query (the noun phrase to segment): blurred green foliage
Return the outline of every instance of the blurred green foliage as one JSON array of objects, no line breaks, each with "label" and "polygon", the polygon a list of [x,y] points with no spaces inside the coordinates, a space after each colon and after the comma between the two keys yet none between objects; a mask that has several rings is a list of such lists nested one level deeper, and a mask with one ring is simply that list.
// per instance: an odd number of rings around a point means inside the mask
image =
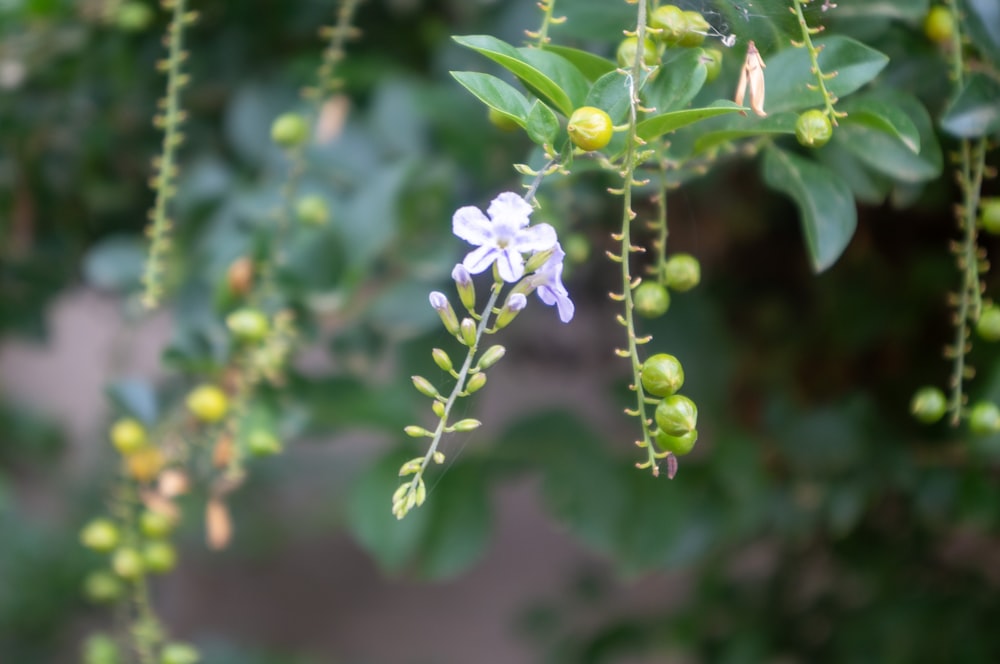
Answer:
[{"label": "blurred green foliage", "polygon": [[[494,129],[482,105],[447,73],[453,70],[501,71],[448,35],[488,34],[517,45],[539,21],[533,2],[368,1],[358,15],[363,38],[351,44],[341,72],[348,114],[336,141],[309,149],[302,192],[322,196],[332,213],[329,225],[296,228],[278,281],[281,299],[299,312],[305,338],[325,349],[334,370],[293,372],[285,389],[267,395],[268,415],[287,436],[328,437],[347,430],[377,430],[401,442],[364,472],[334,511],[387,572],[440,580],[468,570],[489,546],[493,487],[525,475],[539,478],[545,509],[584,543],[629,575],[680,569],[692,583],[690,597],[641,614],[609,608],[583,632],[573,618],[603,598],[601,585],[567,591],[565,601],[529,611],[524,624],[545,662],[613,662],[635,653],[710,661],[997,661],[1000,657],[997,549],[1000,544],[1000,436],[975,439],[942,424],[922,429],[906,415],[908,396],[923,382],[943,383],[948,369],[939,352],[949,335],[944,295],[957,284],[947,245],[954,238],[948,154],[955,140],[938,130],[947,109],[951,134],[968,130],[967,116],[952,107],[946,60],[920,29],[929,2],[841,0],[829,16],[829,34],[852,38],[888,55],[886,67],[850,113],[891,103],[908,110],[893,131],[922,145],[918,153],[901,151],[869,126],[845,123],[810,163],[836,172],[862,207],[846,253],[826,275],[813,276],[790,202],[763,189],[748,163],[728,165],[682,188],[671,207],[676,246],[702,258],[705,287],[675,298],[668,316],[647,328],[686,364],[687,386],[701,411],[703,440],[672,483],[632,469],[629,426],[607,441],[579,411],[528,412],[471,443],[434,488],[434,501],[399,523],[387,509],[399,464],[413,454],[400,429],[422,415],[407,376],[436,372],[426,351],[441,339],[425,293],[444,281],[463,248],[449,232],[452,211],[518,186],[511,166],[532,150],[528,136]],[[83,284],[133,300],[141,271],[150,161],[159,139],[149,121],[163,85],[155,70],[164,16],[142,30],[126,31],[102,15],[100,1],[27,0],[0,2],[0,330],[4,335],[45,335],[44,315],[57,295]],[[148,421],[179,393],[184,378],[219,368],[228,350],[222,319],[234,305],[225,274],[234,259],[265,253],[288,164],[268,138],[273,117],[300,104],[295,91],[310,81],[320,56],[316,27],[332,22],[334,3],[251,3],[207,2],[189,37],[188,139],[181,152],[177,242],[169,272],[175,330],[164,360],[177,375],[161,387],[128,380],[108,387],[115,408]],[[0,409],[0,662],[52,662],[60,635],[82,611],[77,589],[89,564],[72,530],[96,507],[103,475],[76,487],[56,483],[62,436],[41,403],[26,410],[12,397]],[[585,173],[545,182],[539,218],[585,237],[600,258],[619,203],[603,195],[607,175]],[[782,0],[680,2],[703,11],[716,28],[775,52],[795,27]],[[566,0],[553,40],[610,57],[635,10],[622,1]],[[578,364],[610,354],[615,338],[595,349],[578,344],[552,357],[543,338],[513,332],[509,354],[571,380]],[[576,265],[568,283],[579,308],[610,320],[608,264]],[[36,481],[59,487],[71,508],[55,526],[31,517],[18,488]],[[983,54],[1000,63],[995,7],[986,0],[965,0],[970,36]],[[975,348],[975,398],[1000,399],[1000,356],[994,348]],[[205,648],[210,662],[293,662],[226,643]],[[697,99],[729,98],[740,62],[727,49],[722,73]],[[624,405],[624,367],[609,362],[601,384],[609,411]],[[997,100],[995,78],[976,78],[959,107]],[[763,178],[784,191],[790,175],[766,159]],[[663,76],[663,100],[685,93]],[[695,128],[677,143],[692,146],[706,134]],[[789,164],[805,159],[788,144]]]}]

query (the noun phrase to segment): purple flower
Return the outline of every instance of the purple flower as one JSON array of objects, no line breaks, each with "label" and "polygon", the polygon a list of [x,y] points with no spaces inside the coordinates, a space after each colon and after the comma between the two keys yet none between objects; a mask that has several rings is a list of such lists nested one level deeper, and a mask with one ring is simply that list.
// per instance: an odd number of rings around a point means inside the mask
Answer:
[{"label": "purple flower", "polygon": [[531,206],[515,193],[507,192],[498,195],[488,208],[489,220],[478,208],[471,206],[462,207],[453,215],[453,234],[479,247],[467,255],[462,263],[471,274],[479,274],[496,262],[499,275],[505,282],[514,282],[520,279],[524,272],[524,261],[522,253],[547,250],[558,242],[554,228],[544,223],[529,227],[529,216],[532,211]]},{"label": "purple flower", "polygon": [[532,282],[536,285],[538,297],[547,305],[556,305],[560,319],[563,323],[567,323],[574,317],[575,307],[569,296],[568,292],[562,282],[563,261],[565,254],[558,242],[553,253],[543,266],[536,271],[532,278]]}]

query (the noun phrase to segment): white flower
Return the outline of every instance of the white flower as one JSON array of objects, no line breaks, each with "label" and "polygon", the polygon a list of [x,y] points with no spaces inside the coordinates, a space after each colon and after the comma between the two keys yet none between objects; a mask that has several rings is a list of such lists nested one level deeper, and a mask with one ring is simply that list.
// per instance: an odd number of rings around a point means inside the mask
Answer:
[{"label": "white flower", "polygon": [[548,250],[558,242],[554,228],[544,223],[529,227],[529,216],[532,211],[531,206],[515,193],[505,191],[495,198],[488,209],[488,220],[478,208],[471,206],[462,207],[453,215],[453,234],[479,247],[467,255],[462,263],[469,272],[475,274],[483,272],[496,262],[499,275],[505,282],[516,282],[524,274],[524,253]]}]

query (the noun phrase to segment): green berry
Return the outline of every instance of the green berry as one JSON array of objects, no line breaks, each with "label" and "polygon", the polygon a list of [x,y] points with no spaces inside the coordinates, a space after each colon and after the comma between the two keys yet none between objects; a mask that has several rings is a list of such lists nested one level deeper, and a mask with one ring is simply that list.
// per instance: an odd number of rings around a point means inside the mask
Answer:
[{"label": "green berry", "polygon": [[228,399],[224,391],[217,386],[205,384],[196,388],[186,397],[186,404],[191,413],[199,420],[206,423],[215,423],[224,418],[228,410]]},{"label": "green berry", "polygon": [[324,225],[328,222],[330,215],[328,206],[325,199],[319,195],[307,195],[299,199],[296,204],[296,217],[299,222],[307,225],[318,226]]},{"label": "green berry", "polygon": [[682,436],[695,430],[697,422],[697,408],[693,401],[682,395],[674,394],[663,399],[658,405],[654,414],[655,420],[661,431],[670,436]]},{"label": "green berry", "polygon": [[955,23],[952,13],[947,7],[938,5],[931,8],[926,17],[923,26],[925,35],[933,42],[940,45],[946,45],[950,43],[955,33]]},{"label": "green berry", "polygon": [[127,580],[135,580],[139,578],[144,574],[145,570],[144,560],[141,554],[134,548],[126,547],[116,550],[112,557],[111,566],[115,573],[120,577]]},{"label": "green berry", "polygon": [[140,530],[145,537],[152,539],[160,539],[166,537],[173,531],[175,524],[174,520],[168,515],[150,510],[145,510],[140,517]]},{"label": "green berry", "polygon": [[680,436],[672,436],[659,429],[655,437],[657,445],[663,450],[668,451],[678,456],[682,456],[688,454],[693,448],[698,438],[698,434],[697,430],[692,430]]},{"label": "green berry", "polygon": [[633,296],[635,311],[640,315],[647,318],[656,318],[663,315],[668,310],[670,303],[670,295],[664,286],[655,282],[644,282],[635,289]]},{"label": "green berry", "polygon": [[812,148],[819,148],[826,144],[832,136],[833,130],[831,121],[823,111],[816,109],[812,109],[804,112],[798,116],[795,127],[796,138],[801,145]]},{"label": "green berry", "polygon": [[83,664],[120,664],[121,660],[119,649],[113,638],[105,634],[94,634],[84,642],[82,650],[82,660]]},{"label": "green berry", "polygon": [[988,435],[996,433],[1000,430],[1000,408],[995,404],[991,402],[982,401],[973,405],[968,414],[969,424],[970,431],[974,434],[979,435]]},{"label": "green berry", "polygon": [[[637,37],[626,37],[619,45],[616,52],[616,58],[619,66],[625,69],[629,69],[634,65],[636,54],[638,41]],[[644,38],[642,58],[643,62],[646,66],[653,66],[659,63],[659,55],[655,43],[648,38]]]},{"label": "green berry", "polygon": [[165,573],[170,571],[176,566],[177,558],[177,554],[175,548],[169,543],[162,541],[153,541],[144,546],[142,552],[142,560],[145,569],[152,573]]},{"label": "green berry", "polygon": [[920,422],[930,424],[938,421],[946,413],[947,403],[944,393],[936,387],[927,386],[918,390],[913,396],[910,406],[910,412]]},{"label": "green berry", "polygon": [[110,432],[110,439],[115,448],[123,455],[128,455],[136,452],[143,448],[147,442],[147,436],[146,431],[142,424],[136,420],[131,418],[124,418],[116,421],[112,426]]},{"label": "green berry", "polygon": [[722,50],[713,48],[702,49],[701,61],[705,64],[706,70],[706,82],[711,82],[715,80],[721,71],[723,56]]},{"label": "green berry", "polygon": [[613,126],[609,115],[604,111],[598,108],[590,106],[577,108],[570,117],[567,128],[570,138],[575,145],[586,151],[600,150],[610,142],[613,132]]},{"label": "green berry", "polygon": [[256,429],[249,433],[247,439],[247,447],[250,454],[260,457],[276,455],[280,453],[283,449],[281,441],[271,432],[261,429]]},{"label": "green berry", "polygon": [[96,571],[86,575],[83,587],[86,598],[91,601],[97,603],[107,603],[112,602],[121,597],[123,589],[122,584],[119,578],[107,571]]},{"label": "green berry", "polygon": [[488,113],[488,118],[491,124],[503,131],[507,132],[511,132],[520,128],[520,124],[510,116],[494,108],[490,107]]},{"label": "green berry", "polygon": [[685,34],[688,26],[688,21],[684,11],[674,5],[664,5],[657,8],[649,17],[649,27],[659,30],[656,38],[670,46],[677,44]]},{"label": "green berry", "polygon": [[83,545],[88,548],[97,552],[106,553],[111,551],[118,545],[120,538],[120,534],[116,525],[110,519],[100,518],[89,522],[82,530],[80,534],[80,538]]},{"label": "green berry", "polygon": [[670,257],[665,264],[664,276],[667,287],[678,292],[686,292],[697,286],[700,282],[701,273],[699,260],[689,254],[679,253]]},{"label": "green berry", "polygon": [[686,25],[678,43],[679,46],[691,48],[700,46],[704,41],[711,27],[705,18],[698,11],[684,11],[683,15]]},{"label": "green berry", "polygon": [[980,338],[989,342],[995,342],[1000,341],[1000,307],[994,304],[984,307],[976,324],[976,331]]},{"label": "green berry", "polygon": [[980,205],[980,223],[985,231],[993,235],[1000,235],[1000,197],[988,197],[982,199]]},{"label": "green berry", "polygon": [[305,142],[308,137],[309,128],[306,120],[301,114],[289,112],[277,117],[271,126],[271,136],[274,143],[285,148],[295,147]]},{"label": "green berry", "polygon": [[684,373],[682,365],[676,357],[669,354],[662,353],[651,356],[643,363],[641,371],[641,382],[645,391],[654,396],[665,397],[674,394],[682,387],[684,380]]},{"label": "green berry", "polygon": [[166,644],[161,653],[160,664],[196,664],[202,659],[197,649],[188,644],[175,642]]},{"label": "green berry", "polygon": [[226,325],[235,338],[240,341],[251,343],[263,340],[269,331],[269,320],[259,309],[251,308],[243,308],[230,313],[226,319]]}]

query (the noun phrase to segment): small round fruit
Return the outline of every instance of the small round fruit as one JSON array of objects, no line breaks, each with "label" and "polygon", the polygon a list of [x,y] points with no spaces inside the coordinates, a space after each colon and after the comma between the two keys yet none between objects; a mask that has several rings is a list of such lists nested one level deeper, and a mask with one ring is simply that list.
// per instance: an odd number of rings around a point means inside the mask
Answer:
[{"label": "small round fruit", "polygon": [[166,573],[172,570],[176,566],[177,556],[175,548],[169,543],[162,541],[155,541],[147,544],[143,547],[142,554],[142,558],[145,569],[152,573]]},{"label": "small round fruit", "polygon": [[695,430],[697,422],[697,408],[692,400],[682,395],[674,394],[663,399],[658,405],[654,414],[656,422],[661,431],[670,436],[682,436]]},{"label": "small round fruit", "polygon": [[947,407],[946,397],[940,389],[931,386],[927,386],[920,389],[913,395],[910,406],[910,412],[920,422],[930,424],[938,421],[945,414]]},{"label": "small round fruit", "polygon": [[981,199],[980,208],[980,222],[984,230],[988,233],[995,235],[1000,235],[1000,197],[990,197]]},{"label": "small round fruit", "polygon": [[124,31],[131,32],[139,32],[145,29],[150,25],[154,18],[154,12],[149,6],[142,2],[134,1],[128,1],[122,3],[118,8],[115,16],[115,20],[118,27]]},{"label": "small round fruit", "polygon": [[670,295],[664,286],[655,282],[644,282],[637,287],[633,294],[633,299],[636,313],[647,318],[656,318],[665,314],[670,305]]},{"label": "small round fruit", "polygon": [[97,552],[106,553],[112,551],[118,544],[120,540],[120,534],[118,528],[111,520],[104,518],[100,518],[91,521],[81,530],[80,539],[83,545],[88,548]]},{"label": "small round fruit", "polygon": [[146,510],[141,514],[139,523],[141,532],[146,537],[152,539],[160,539],[166,537],[173,531],[175,524],[175,520],[169,516],[160,512],[150,510]]},{"label": "small round fruit", "polygon": [[649,22],[650,27],[659,30],[658,39],[669,45],[674,45],[679,42],[687,30],[688,22],[685,12],[675,5],[664,5],[659,7],[650,15]]},{"label": "small round fruit", "polygon": [[326,224],[329,220],[330,215],[329,208],[326,201],[322,196],[313,194],[304,196],[299,199],[296,204],[296,217],[300,223],[313,226],[321,226]]},{"label": "small round fruit", "polygon": [[161,653],[160,664],[196,664],[202,659],[197,649],[190,645],[183,643],[173,642],[165,645]]},{"label": "small round fruit", "polygon": [[147,446],[142,449],[130,455],[126,459],[126,465],[129,475],[141,483],[148,483],[157,477],[164,466],[165,460],[163,455],[159,448],[152,446]]},{"label": "small round fruit", "polygon": [[697,286],[700,282],[701,273],[699,261],[690,254],[678,253],[670,257],[665,264],[665,272],[664,276],[667,287],[678,292],[686,292]]},{"label": "small round fruit", "polygon": [[135,549],[130,547],[118,549],[112,556],[111,565],[115,573],[122,578],[128,580],[135,580],[139,578],[144,574],[145,570],[144,560],[141,554]]},{"label": "small round fruit", "polygon": [[698,439],[698,433],[696,429],[680,436],[671,436],[661,430],[656,433],[655,439],[658,446],[663,450],[668,451],[678,456],[682,456],[688,454],[693,448]]},{"label": "small round fruit", "polygon": [[83,664],[120,664],[121,660],[119,648],[113,638],[105,634],[94,634],[85,641],[82,650],[82,660]]},{"label": "small round fruit", "polygon": [[206,384],[197,387],[189,393],[186,399],[186,404],[191,413],[199,420],[206,423],[216,423],[225,417],[229,406],[228,399],[224,391],[215,385]]},{"label": "small round fruit", "polygon": [[280,440],[271,432],[263,429],[256,429],[249,433],[247,439],[247,447],[250,454],[260,457],[277,455],[282,451],[283,447]]},{"label": "small round fruit", "polygon": [[512,117],[494,108],[490,107],[488,113],[488,118],[490,123],[502,131],[509,132],[517,130],[521,126]]},{"label": "small round fruit", "polygon": [[110,430],[110,439],[115,448],[123,455],[128,455],[136,452],[143,448],[147,442],[147,436],[146,431],[142,424],[133,418],[125,418],[115,421]]},{"label": "small round fruit", "polygon": [[795,131],[796,138],[801,145],[812,148],[819,148],[826,144],[832,136],[833,130],[831,121],[823,111],[816,109],[811,109],[800,114],[796,122]]},{"label": "small round fruit", "polygon": [[641,371],[641,383],[646,392],[654,396],[665,397],[674,394],[682,387],[684,380],[684,373],[682,365],[676,357],[670,354],[660,353],[650,357],[643,363]]},{"label": "small round fruit", "polygon": [[86,575],[83,587],[86,598],[91,601],[97,603],[110,603],[121,597],[123,589],[122,584],[119,578],[107,571],[96,571]]},{"label": "small round fruit", "polygon": [[979,337],[988,342],[995,342],[1000,341],[1000,308],[995,304],[984,307],[976,324],[976,330]]},{"label": "small round fruit", "polygon": [[681,36],[678,45],[684,47],[698,47],[703,43],[711,27],[702,14],[696,11],[684,11],[683,16],[686,23],[686,27]]},{"label": "small round fruit", "polygon": [[705,64],[706,70],[706,82],[711,82],[715,80],[721,71],[723,55],[721,50],[713,48],[702,49],[701,61]]},{"label": "small round fruit", "polygon": [[271,128],[271,136],[274,143],[285,148],[291,148],[300,145],[307,139],[309,130],[307,120],[298,113],[289,112],[281,115],[273,121]]},{"label": "small round fruit", "polygon": [[996,433],[1000,430],[1000,408],[995,404],[991,402],[982,401],[973,405],[969,412],[969,428],[972,433],[978,435],[988,435]]},{"label": "small round fruit", "polygon": [[265,338],[269,330],[269,320],[259,309],[251,308],[243,308],[232,312],[226,317],[226,325],[236,339],[243,342],[258,342]]},{"label": "small round fruit", "polygon": [[925,18],[923,27],[925,35],[933,42],[940,45],[945,45],[951,42],[955,32],[955,23],[952,13],[947,7],[938,5],[931,8]]},{"label": "small round fruit", "polygon": [[[633,65],[635,61],[638,41],[637,37],[626,37],[619,45],[616,52],[616,58],[619,66],[625,69],[630,69]],[[659,55],[655,43],[648,38],[644,38],[642,57],[643,63],[647,66],[653,66],[659,63]]]},{"label": "small round fruit", "polygon": [[586,151],[600,150],[610,142],[613,132],[611,117],[604,111],[596,107],[586,106],[576,109],[570,117],[567,128],[570,138],[575,145]]}]

